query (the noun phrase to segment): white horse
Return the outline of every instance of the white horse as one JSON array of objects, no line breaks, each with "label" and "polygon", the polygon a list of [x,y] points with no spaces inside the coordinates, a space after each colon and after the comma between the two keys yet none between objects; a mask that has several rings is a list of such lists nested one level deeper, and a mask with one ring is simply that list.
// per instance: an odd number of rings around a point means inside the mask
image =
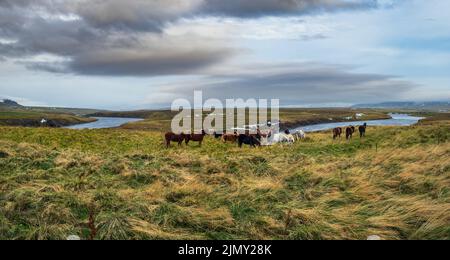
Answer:
[{"label": "white horse", "polygon": [[306,139],[306,134],[303,130],[299,130],[297,131],[293,134],[293,135],[296,141]]},{"label": "white horse", "polygon": [[295,143],[295,139],[294,136],[290,134],[278,133],[279,134],[274,134],[269,137],[263,138],[262,137],[261,143],[262,145],[266,145],[266,146],[275,144],[280,143],[284,143],[291,144]]}]

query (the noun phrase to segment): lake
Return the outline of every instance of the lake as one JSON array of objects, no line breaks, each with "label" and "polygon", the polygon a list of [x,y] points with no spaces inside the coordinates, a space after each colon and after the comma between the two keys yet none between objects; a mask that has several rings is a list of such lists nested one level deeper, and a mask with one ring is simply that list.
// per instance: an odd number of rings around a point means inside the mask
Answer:
[{"label": "lake", "polygon": [[144,119],[134,118],[123,118],[101,117],[95,117],[93,118],[98,120],[97,121],[89,123],[81,124],[70,126],[64,128],[73,129],[97,129],[112,128],[119,127],[125,124],[132,122],[142,121]]},{"label": "lake", "polygon": [[350,125],[360,125],[364,123],[367,123],[369,127],[372,126],[410,126],[418,123],[420,119],[425,119],[421,117],[416,117],[405,114],[389,114],[393,119],[380,120],[358,121],[347,122],[333,123],[329,123],[313,125],[305,126],[294,129],[294,131],[298,130],[302,130],[306,132],[314,132],[328,130],[333,129],[337,127],[346,127]]}]

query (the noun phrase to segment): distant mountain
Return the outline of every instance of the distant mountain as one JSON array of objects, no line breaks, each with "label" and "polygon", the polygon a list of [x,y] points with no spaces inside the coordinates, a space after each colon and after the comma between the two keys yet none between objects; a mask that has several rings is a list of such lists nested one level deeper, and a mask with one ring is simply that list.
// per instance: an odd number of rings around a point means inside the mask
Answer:
[{"label": "distant mountain", "polygon": [[12,100],[6,99],[2,99],[4,100],[0,100],[0,107],[10,107],[15,108],[24,107],[22,106],[16,102]]},{"label": "distant mountain", "polygon": [[372,104],[359,104],[352,107],[355,108],[374,108],[395,109],[408,109],[431,110],[440,110],[449,111],[450,109],[450,102],[440,101],[434,101],[432,102],[387,102]]}]

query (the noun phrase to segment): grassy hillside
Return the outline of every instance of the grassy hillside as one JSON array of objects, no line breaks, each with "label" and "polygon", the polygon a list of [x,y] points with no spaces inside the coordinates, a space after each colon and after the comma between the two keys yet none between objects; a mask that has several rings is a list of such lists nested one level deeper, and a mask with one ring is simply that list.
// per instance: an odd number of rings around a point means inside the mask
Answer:
[{"label": "grassy hillside", "polygon": [[70,114],[80,116],[86,116],[90,114],[102,112],[103,110],[94,109],[74,108],[51,107],[27,107],[25,108],[29,111],[44,113],[55,113]]},{"label": "grassy hillside", "polygon": [[25,126],[36,127],[41,125],[40,122],[42,119],[46,119],[53,126],[65,126],[95,121],[95,120],[88,118],[77,116],[73,114],[65,113],[54,112],[49,110],[38,110],[24,109],[0,108],[0,126]]},{"label": "grassy hillside", "polygon": [[0,128],[0,239],[63,239],[72,234],[95,239],[364,239],[369,235],[378,235],[385,239],[450,239],[450,125],[436,122],[413,127],[394,127],[370,128],[366,140],[332,141],[329,133],[311,134],[307,140],[291,146],[276,146],[257,149],[243,149],[208,138],[203,147],[162,148],[162,137],[161,133],[119,130],[90,130],[76,131],[64,129]]},{"label": "grassy hillside", "polygon": [[423,114],[420,116],[427,117],[419,122],[422,125],[434,125],[432,124],[439,125],[445,124],[449,125],[450,123],[450,113],[431,113],[429,114]]}]

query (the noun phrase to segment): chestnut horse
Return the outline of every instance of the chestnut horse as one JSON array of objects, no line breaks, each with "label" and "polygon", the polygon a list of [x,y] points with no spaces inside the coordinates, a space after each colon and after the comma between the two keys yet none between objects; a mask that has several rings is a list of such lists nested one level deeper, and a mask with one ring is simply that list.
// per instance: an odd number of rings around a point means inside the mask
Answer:
[{"label": "chestnut horse", "polygon": [[188,145],[190,141],[195,142],[199,142],[200,148],[202,145],[202,141],[203,143],[204,138],[207,134],[203,129],[201,134],[194,134],[186,135],[185,141],[186,145]]},{"label": "chestnut horse", "polygon": [[186,136],[184,133],[178,134],[176,134],[172,132],[169,132],[165,134],[166,148],[169,148],[170,146],[170,144],[173,140],[173,142],[177,142],[179,146],[181,146],[183,141],[185,140]]},{"label": "chestnut horse", "polygon": [[335,139],[339,137],[340,139],[343,132],[342,128],[338,127],[336,128],[334,128],[333,131],[333,139]]},{"label": "chestnut horse", "polygon": [[236,130],[234,133],[235,134],[223,134],[222,139],[223,142],[225,143],[229,142],[234,143],[236,143],[238,139],[238,134]]}]

